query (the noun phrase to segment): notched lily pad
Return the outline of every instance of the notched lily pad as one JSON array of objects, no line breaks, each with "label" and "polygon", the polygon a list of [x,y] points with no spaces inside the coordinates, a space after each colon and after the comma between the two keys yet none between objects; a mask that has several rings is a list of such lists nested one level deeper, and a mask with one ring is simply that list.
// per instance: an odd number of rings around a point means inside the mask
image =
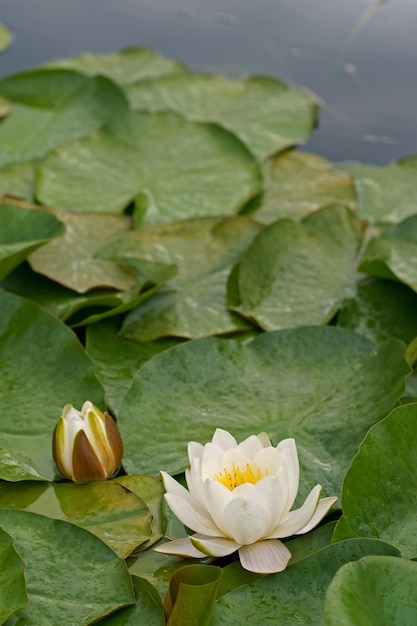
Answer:
[{"label": "notched lily pad", "polygon": [[146,81],[140,81],[126,89],[132,109],[146,111],[175,111],[194,121],[217,123],[233,133],[245,144],[258,159],[262,160],[285,148],[304,142],[312,131],[316,121],[318,109],[318,103],[311,95],[290,89],[286,84],[272,77],[256,76],[239,81],[232,80],[217,76],[186,75],[169,76]]},{"label": "notched lily pad", "polygon": [[324,324],[330,321],[346,298],[354,294],[354,288],[357,277],[356,266],[363,238],[363,226],[349,209],[339,206],[328,206],[310,215],[300,223],[287,219],[275,221],[260,233],[242,259],[238,272],[238,287],[241,304],[236,310],[246,317],[253,320],[265,330],[269,330],[313,324]]},{"label": "notched lily pad", "polygon": [[0,624],[2,624],[14,613],[28,604],[28,598],[27,594],[24,574],[25,566],[22,560],[14,548],[12,538],[5,531],[0,528],[0,561],[1,565],[0,572]]},{"label": "notched lily pad", "polygon": [[123,114],[128,108],[124,95],[116,85],[104,77],[91,78],[69,70],[37,69],[7,77],[0,81],[0,95],[7,98],[12,104],[12,111],[0,126],[0,167],[16,162],[29,161],[43,156],[53,149],[71,140],[82,137],[96,130],[115,116]]},{"label": "notched lily pad", "polygon": [[38,177],[37,194],[43,203],[78,212],[122,212],[140,193],[146,200],[146,209],[143,221],[148,225],[200,216],[233,214],[239,211],[247,201],[259,192],[261,179],[257,163],[240,141],[221,128],[210,124],[194,124],[173,113],[150,114],[144,113],[127,113],[102,130],[84,139],[64,146],[44,160]]}]

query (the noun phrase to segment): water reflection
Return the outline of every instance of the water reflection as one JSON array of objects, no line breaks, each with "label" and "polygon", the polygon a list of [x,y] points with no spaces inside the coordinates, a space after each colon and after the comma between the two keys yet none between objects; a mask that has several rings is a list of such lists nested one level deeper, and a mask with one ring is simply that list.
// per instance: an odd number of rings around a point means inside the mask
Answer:
[{"label": "water reflection", "polygon": [[323,101],[320,127],[306,147],[335,161],[351,159],[380,163],[417,151],[416,94],[416,64],[417,42],[414,29],[417,22],[417,3],[413,0],[212,0],[189,0],[185,2],[169,0],[104,0],[8,0],[2,0],[1,20],[17,35],[14,45],[0,57],[0,75],[31,67],[54,57],[66,56],[83,51],[105,52],[129,45],[149,46],[170,57],[180,59],[197,69],[235,76],[251,73],[269,73],[314,90]]}]

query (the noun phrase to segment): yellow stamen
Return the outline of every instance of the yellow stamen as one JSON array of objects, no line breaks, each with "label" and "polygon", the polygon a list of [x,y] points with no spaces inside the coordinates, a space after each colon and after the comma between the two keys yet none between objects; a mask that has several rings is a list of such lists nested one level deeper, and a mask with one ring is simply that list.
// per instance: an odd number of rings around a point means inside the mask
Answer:
[{"label": "yellow stamen", "polygon": [[245,469],[243,471],[234,464],[233,463],[231,471],[227,470],[226,468],[221,472],[214,475],[214,479],[222,484],[230,490],[232,490],[238,486],[247,483],[255,484],[262,478],[268,475],[268,471],[262,473],[259,467],[255,464],[247,464]]}]

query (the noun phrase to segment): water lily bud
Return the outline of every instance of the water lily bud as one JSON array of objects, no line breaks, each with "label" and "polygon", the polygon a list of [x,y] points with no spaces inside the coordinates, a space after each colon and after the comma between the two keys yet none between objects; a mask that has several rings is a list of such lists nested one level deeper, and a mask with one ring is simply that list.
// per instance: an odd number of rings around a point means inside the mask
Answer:
[{"label": "water lily bud", "polygon": [[63,412],[54,431],[53,438],[53,456],[60,473],[76,483],[83,483],[108,479],[116,473],[120,465],[123,454],[123,444],[115,422],[108,413],[103,413],[95,406],[87,400],[79,412],[70,404],[65,405]]}]

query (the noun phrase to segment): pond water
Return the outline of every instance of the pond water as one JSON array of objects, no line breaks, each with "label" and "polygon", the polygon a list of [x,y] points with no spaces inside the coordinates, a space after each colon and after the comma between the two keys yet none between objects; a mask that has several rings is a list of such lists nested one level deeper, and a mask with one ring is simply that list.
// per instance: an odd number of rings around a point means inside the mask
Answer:
[{"label": "pond water", "polygon": [[314,91],[323,101],[319,128],[305,147],[334,161],[355,160],[384,164],[396,158],[417,152],[417,0],[195,0],[84,0],[1,0],[0,20],[16,34],[14,44],[0,56],[0,76],[28,68],[51,59],[86,51],[107,52],[131,45],[150,47],[169,57],[179,59],[197,70],[220,73],[233,77],[256,73],[271,74]]}]

